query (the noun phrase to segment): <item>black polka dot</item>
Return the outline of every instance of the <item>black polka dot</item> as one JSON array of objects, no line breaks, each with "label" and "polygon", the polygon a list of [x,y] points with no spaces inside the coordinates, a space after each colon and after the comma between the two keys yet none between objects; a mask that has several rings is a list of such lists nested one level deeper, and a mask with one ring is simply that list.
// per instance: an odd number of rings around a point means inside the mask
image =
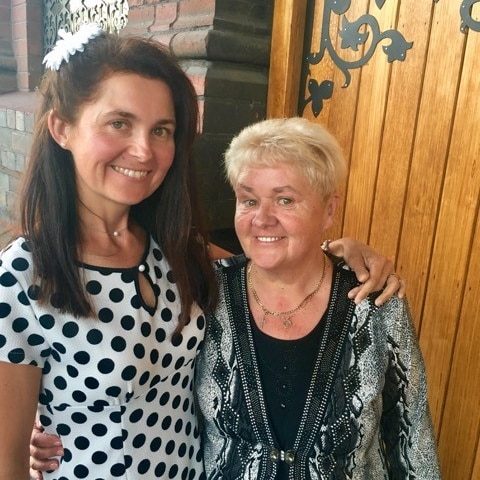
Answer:
[{"label": "black polka dot", "polygon": [[145,347],[141,344],[139,343],[134,346],[134,354],[136,358],[140,359],[144,358],[145,354]]},{"label": "black polka dot", "polygon": [[160,462],[156,467],[154,472],[156,477],[159,478],[161,478],[164,474],[166,470],[166,465],[164,462]]},{"label": "black polka dot", "polygon": [[182,344],[183,340],[183,335],[180,333],[175,334],[177,335],[172,336],[172,343],[174,346],[178,346]]},{"label": "black polka dot", "polygon": [[162,360],[162,367],[166,368],[171,364],[172,360],[173,359],[171,354],[169,352],[167,355],[166,353]]},{"label": "black polka dot", "polygon": [[67,372],[70,377],[74,378],[78,377],[79,371],[78,373],[78,369],[71,365],[68,365],[67,368]]},{"label": "black polka dot", "polygon": [[42,336],[35,334],[31,334],[33,335],[29,335],[27,340],[29,345],[32,346],[37,346],[42,344],[43,342],[44,344],[44,339]]},{"label": "black polka dot", "polygon": [[116,464],[112,466],[110,472],[113,477],[120,477],[124,475],[125,471],[125,466],[121,464]]},{"label": "black polka dot", "polygon": [[178,472],[178,465],[172,465],[170,468],[168,476],[168,478],[173,479],[177,478]]},{"label": "black polka dot", "polygon": [[113,449],[118,450],[122,448],[123,446],[123,441],[122,437],[116,437],[112,439],[110,444]]},{"label": "black polka dot", "polygon": [[93,281],[91,281],[87,282],[85,287],[87,292],[92,295],[98,295],[102,290],[102,286],[100,282],[91,280]]},{"label": "black polka dot", "polygon": [[92,462],[97,465],[99,465],[103,464],[107,461],[108,457],[106,453],[104,452],[96,451],[98,452],[94,452],[92,456]]},{"label": "black polka dot", "polygon": [[115,288],[110,291],[109,296],[112,302],[117,303],[121,302],[124,298],[124,294],[122,290],[117,288]]},{"label": "black polka dot", "polygon": [[168,404],[170,398],[170,394],[169,392],[165,392],[161,395],[159,403],[161,405],[159,406],[164,406]]},{"label": "black polka dot", "polygon": [[149,323],[143,322],[141,326],[141,332],[144,337],[149,337],[151,333],[151,326]]},{"label": "black polka dot", "polygon": [[135,376],[137,371],[135,366],[132,365],[127,367],[122,371],[122,375],[121,376],[123,380],[127,381],[132,380]]},{"label": "black polka dot", "polygon": [[141,448],[145,444],[146,438],[145,434],[139,434],[133,439],[132,444],[134,447],[135,448]]},{"label": "black polka dot", "polygon": [[161,447],[162,442],[161,438],[157,437],[156,437],[151,441],[150,446],[150,450],[153,452],[157,452]]},{"label": "black polka dot", "polygon": [[120,387],[114,386],[113,386],[106,389],[106,393],[108,396],[117,397],[120,395],[121,391]]},{"label": "black polka dot", "polygon": [[85,414],[78,412],[76,412],[72,414],[72,421],[77,424],[83,424],[87,422],[87,417]]},{"label": "black polka dot", "polygon": [[101,322],[106,323],[110,323],[113,319],[113,311],[108,308],[102,308],[98,313],[98,317]]},{"label": "black polka dot", "polygon": [[150,403],[156,399],[158,392],[158,390],[154,388],[149,391],[145,397],[146,402]]},{"label": "black polka dot", "polygon": [[[71,430],[71,429],[68,425],[64,424],[60,423],[62,424],[58,424],[56,428],[57,433],[61,436],[66,436],[70,434]],[[43,422],[42,423],[43,425]]]},{"label": "black polka dot", "polygon": [[77,436],[74,442],[75,446],[80,450],[85,450],[89,448],[90,442],[86,437],[81,436]]},{"label": "black polka dot", "polygon": [[106,358],[107,359],[103,359],[99,362],[97,367],[99,372],[103,374],[107,374],[112,372],[114,370],[115,366],[115,365],[112,359]]},{"label": "black polka dot", "polygon": [[107,433],[107,428],[105,425],[96,423],[98,424],[93,425],[92,428],[92,432],[95,436],[100,437],[105,436]]},{"label": "black polka dot", "polygon": [[138,468],[138,472],[141,474],[146,474],[149,470],[151,465],[150,460],[146,459],[143,459],[139,464]]},{"label": "black polka dot", "polygon": [[0,318],[6,318],[11,312],[11,306],[7,303],[0,303]]},{"label": "black polka dot", "polygon": [[126,341],[123,337],[117,336],[112,339],[111,344],[112,349],[117,352],[121,352],[125,350],[126,348]]},{"label": "black polka dot", "polygon": [[18,348],[11,350],[8,354],[8,360],[12,363],[20,363],[24,361],[25,359],[25,354],[24,350],[20,348]]},{"label": "black polka dot", "polygon": [[161,425],[163,430],[167,430],[170,428],[172,421],[171,417],[168,415],[166,416],[165,416],[163,420]]},{"label": "black polka dot", "polygon": [[143,386],[144,385],[147,383],[150,376],[150,372],[146,371],[141,376],[139,380],[139,385]]},{"label": "black polka dot", "polygon": [[0,286],[6,287],[10,287],[16,284],[17,280],[10,272],[6,272],[1,275],[0,276]]},{"label": "black polka dot", "polygon": [[77,478],[81,479],[85,478],[89,475],[89,471],[88,468],[83,465],[78,465],[74,467],[74,472]]},{"label": "black polka dot", "polygon": [[160,315],[161,315],[162,320],[166,322],[170,322],[172,319],[173,315],[171,310],[167,308],[163,308]]},{"label": "black polka dot", "polygon": [[79,403],[82,403],[86,401],[86,396],[84,392],[77,390],[75,390],[72,394],[72,399]]},{"label": "black polka dot", "polygon": [[166,297],[168,301],[173,303],[174,302],[176,301],[176,296],[172,289],[168,289],[166,292]]},{"label": "black polka dot", "polygon": [[152,364],[153,365],[154,365],[158,362],[159,358],[159,351],[156,349],[152,349],[152,350],[150,353],[150,360]]},{"label": "black polka dot", "polygon": [[148,427],[152,427],[157,424],[159,417],[158,413],[157,412],[153,412],[147,417],[146,422],[146,423]]},{"label": "black polka dot", "polygon": [[28,329],[29,322],[24,318],[16,318],[12,323],[12,327],[13,331],[19,333],[23,332],[27,327]]},{"label": "black polka dot", "polygon": [[123,329],[129,331],[133,329],[135,325],[135,321],[133,317],[126,315],[128,316],[123,316],[121,319],[121,324]]},{"label": "black polka dot", "polygon": [[54,379],[54,383],[56,387],[60,390],[65,390],[67,386],[67,383],[63,377],[57,377]]},{"label": "black polka dot", "polygon": [[97,329],[91,329],[87,334],[86,338],[87,338],[88,343],[92,344],[93,345],[98,345],[103,339],[103,335],[101,331]]},{"label": "black polka dot", "polygon": [[82,365],[85,365],[89,363],[90,361],[90,356],[87,352],[83,351],[80,351],[74,354],[74,358],[76,362]]},{"label": "black polka dot", "polygon": [[26,259],[22,258],[18,258],[12,261],[12,265],[13,269],[19,272],[21,272],[26,271],[29,267],[29,263]]},{"label": "black polka dot", "polygon": [[49,330],[53,328],[55,324],[55,320],[53,316],[49,314],[46,314],[39,317],[39,322],[41,326],[45,329]]},{"label": "black polka dot", "polygon": [[94,390],[96,390],[99,386],[99,382],[96,378],[92,377],[87,377],[84,382],[86,387],[89,389]]}]

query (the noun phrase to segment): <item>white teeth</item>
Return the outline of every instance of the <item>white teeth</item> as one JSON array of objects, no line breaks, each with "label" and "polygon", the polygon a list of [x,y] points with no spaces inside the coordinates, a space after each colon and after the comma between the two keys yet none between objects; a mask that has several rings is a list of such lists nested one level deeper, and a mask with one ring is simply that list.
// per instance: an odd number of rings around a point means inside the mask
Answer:
[{"label": "white teeth", "polygon": [[280,240],[283,237],[257,237],[258,240],[262,242],[272,242]]},{"label": "white teeth", "polygon": [[116,166],[111,167],[117,172],[129,177],[136,178],[143,178],[147,176],[148,172],[146,171],[140,171],[128,169]]}]

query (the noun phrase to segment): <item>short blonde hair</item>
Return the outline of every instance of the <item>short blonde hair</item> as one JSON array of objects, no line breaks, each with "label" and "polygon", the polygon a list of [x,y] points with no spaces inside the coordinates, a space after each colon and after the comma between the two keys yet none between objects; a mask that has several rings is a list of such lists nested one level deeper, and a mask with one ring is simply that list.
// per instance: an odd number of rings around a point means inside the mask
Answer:
[{"label": "short blonde hair", "polygon": [[341,148],[335,138],[325,127],[303,118],[294,117],[264,120],[244,128],[231,142],[225,154],[224,161],[227,179],[234,188],[243,170],[248,167],[266,167],[275,166],[281,163],[292,165],[303,175],[324,201],[335,192],[346,175],[347,167]]}]

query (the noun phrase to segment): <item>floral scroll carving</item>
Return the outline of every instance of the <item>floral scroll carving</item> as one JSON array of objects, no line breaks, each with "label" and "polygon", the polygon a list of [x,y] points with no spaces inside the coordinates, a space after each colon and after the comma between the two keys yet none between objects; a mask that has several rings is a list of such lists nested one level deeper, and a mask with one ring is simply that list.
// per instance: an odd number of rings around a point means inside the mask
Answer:
[{"label": "floral scroll carving", "polygon": [[[376,18],[370,14],[365,14],[350,22],[345,15],[351,6],[351,0],[325,0],[321,27],[320,44],[317,52],[307,52],[306,59],[308,72],[307,79],[307,85],[308,95],[299,106],[302,113],[309,104],[315,117],[319,115],[323,107],[323,102],[331,97],[335,85],[333,79],[326,79],[320,82],[311,76],[309,66],[318,64],[327,53],[344,75],[344,82],[342,87],[346,88],[350,84],[351,78],[350,70],[359,68],[367,63],[371,58],[380,44],[388,62],[405,60],[408,49],[412,48],[413,42],[408,42],[401,33],[393,29],[382,31]],[[337,51],[330,35],[331,15],[341,16],[340,22],[341,26],[339,33],[342,50],[350,49],[356,52],[366,47],[361,56],[355,60],[346,60]],[[376,4],[379,9],[383,8],[387,0],[375,0]],[[370,36],[370,42],[368,47],[365,46]]]}]

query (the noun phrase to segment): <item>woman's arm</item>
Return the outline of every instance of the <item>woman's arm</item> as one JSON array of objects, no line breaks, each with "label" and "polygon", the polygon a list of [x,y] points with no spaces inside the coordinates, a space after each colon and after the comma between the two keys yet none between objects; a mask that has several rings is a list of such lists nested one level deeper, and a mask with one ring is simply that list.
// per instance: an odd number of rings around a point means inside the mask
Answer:
[{"label": "woman's arm", "polygon": [[0,480],[29,479],[29,447],[31,431],[35,416],[39,392],[41,376],[41,369],[33,366],[16,364],[0,361]]},{"label": "woman's arm", "polygon": [[323,248],[334,256],[342,258],[345,262],[355,273],[358,280],[363,284],[349,291],[349,297],[355,300],[357,304],[367,297],[370,293],[384,289],[375,301],[376,306],[380,306],[396,293],[402,299],[405,294],[405,282],[395,273],[393,263],[372,249],[367,245],[347,237],[336,240],[328,240],[324,242]]},{"label": "woman's arm", "polygon": [[425,366],[407,300],[392,300],[378,311],[383,317],[380,321],[387,326],[388,362],[382,394],[383,408],[381,423],[381,433],[385,448],[391,478],[406,479],[414,477],[419,480],[437,480],[441,478],[436,442],[429,409]]}]

